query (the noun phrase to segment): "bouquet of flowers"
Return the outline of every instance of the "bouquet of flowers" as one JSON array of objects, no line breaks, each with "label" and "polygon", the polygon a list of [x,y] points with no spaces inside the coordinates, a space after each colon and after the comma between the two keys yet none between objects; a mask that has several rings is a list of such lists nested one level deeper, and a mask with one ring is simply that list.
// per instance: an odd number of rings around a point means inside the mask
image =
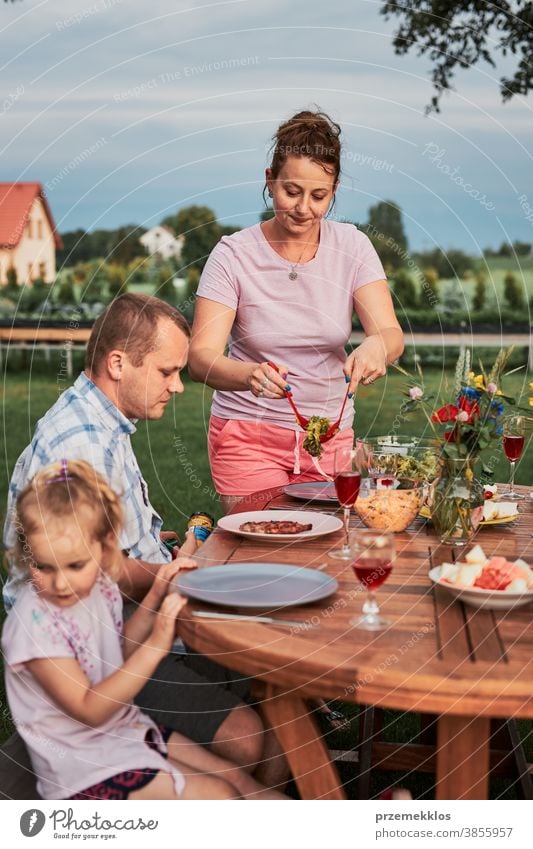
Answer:
[{"label": "bouquet of flowers", "polygon": [[447,403],[435,402],[435,396],[426,393],[422,370],[418,367],[418,376],[416,380],[404,370],[398,369],[409,379],[404,393],[408,399],[402,406],[401,412],[406,415],[421,407],[445,458],[475,460],[481,451],[501,439],[503,418],[509,406],[518,409],[515,398],[504,393],[503,384],[505,377],[523,368],[523,365],[508,371],[504,370],[514,348],[510,347],[499,352],[491,368],[487,371],[480,361],[478,374],[472,370],[470,350],[461,348],[455,370],[455,376],[451,396]]}]

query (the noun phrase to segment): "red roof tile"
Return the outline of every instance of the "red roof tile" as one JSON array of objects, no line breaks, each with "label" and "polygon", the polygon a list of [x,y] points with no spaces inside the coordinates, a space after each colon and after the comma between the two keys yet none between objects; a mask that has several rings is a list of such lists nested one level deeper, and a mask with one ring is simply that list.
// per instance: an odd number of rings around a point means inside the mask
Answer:
[{"label": "red roof tile", "polygon": [[13,248],[17,246],[23,234],[29,212],[35,199],[40,196],[47,217],[54,234],[56,248],[61,249],[63,245],[61,238],[57,232],[52,214],[47,202],[42,185],[37,182],[13,182],[9,183],[0,183],[0,248]]}]

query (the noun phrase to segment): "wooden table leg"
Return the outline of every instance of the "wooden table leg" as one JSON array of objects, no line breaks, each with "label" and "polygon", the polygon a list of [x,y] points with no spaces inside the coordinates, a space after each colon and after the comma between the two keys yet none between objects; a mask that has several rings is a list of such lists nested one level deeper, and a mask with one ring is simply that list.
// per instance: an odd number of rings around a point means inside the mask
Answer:
[{"label": "wooden table leg", "polygon": [[459,800],[468,799],[475,800],[488,799],[489,783],[489,750],[490,720],[484,717],[474,718],[441,715],[438,720],[437,741],[436,798],[440,800]]},{"label": "wooden table leg", "polygon": [[296,695],[286,695],[267,683],[261,709],[272,728],[287,758],[294,779],[302,799],[327,799],[344,800],[346,797],[336,769],[330,760],[329,753],[314,718],[310,715],[305,701]]}]

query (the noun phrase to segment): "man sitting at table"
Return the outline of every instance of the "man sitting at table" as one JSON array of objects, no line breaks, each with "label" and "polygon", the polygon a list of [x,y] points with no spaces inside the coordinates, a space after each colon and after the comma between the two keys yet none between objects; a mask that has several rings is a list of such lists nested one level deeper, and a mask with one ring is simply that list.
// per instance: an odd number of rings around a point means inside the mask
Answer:
[{"label": "man sitting at table", "polygon": [[[16,530],[14,507],[18,494],[42,467],[64,458],[85,460],[110,481],[111,488],[121,493],[125,520],[121,545],[124,556],[123,578],[120,583],[125,598],[138,599],[145,595],[159,566],[172,558],[161,536],[162,519],[149,502],[148,491],[133,451],[130,437],[136,431],[135,421],[160,419],[173,395],[185,391],[179,374],[186,364],[191,330],[179,311],[157,298],[129,293],[116,298],[95,322],[87,347],[85,367],[73,385],[66,390],[37,424],[33,438],[18,460],[10,484],[4,543],[7,549],[13,547]],[[135,701],[155,720],[210,748],[216,753],[251,769],[265,759],[255,774],[265,784],[275,785],[281,775],[281,757],[271,732],[265,732],[259,715],[241,701],[247,693],[247,682],[231,682],[231,673],[196,653],[178,653],[167,656]],[[21,579],[12,566],[4,592],[6,609],[15,603]],[[177,556],[189,555],[197,546],[191,533]]]}]

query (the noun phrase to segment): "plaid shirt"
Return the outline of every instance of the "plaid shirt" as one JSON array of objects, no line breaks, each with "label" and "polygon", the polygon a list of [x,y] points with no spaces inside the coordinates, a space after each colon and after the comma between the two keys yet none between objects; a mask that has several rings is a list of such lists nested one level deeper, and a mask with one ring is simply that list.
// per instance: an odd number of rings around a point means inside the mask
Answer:
[{"label": "plaid shirt", "polygon": [[[37,424],[32,441],[18,459],[10,482],[7,515],[4,530],[4,545],[8,549],[14,545],[16,536],[14,520],[16,501],[19,493],[39,470],[51,463],[64,459],[84,459],[105,477],[110,485],[121,497],[125,520],[120,539],[121,548],[132,557],[155,563],[171,561],[171,555],[160,539],[162,520],[150,504],[147,485],[142,476],[129,439],[136,429],[132,421],[126,418],[82,371],[72,387],[65,391],[53,406]],[[13,605],[21,585],[26,577],[11,563],[9,577],[3,591],[6,610]]]}]

